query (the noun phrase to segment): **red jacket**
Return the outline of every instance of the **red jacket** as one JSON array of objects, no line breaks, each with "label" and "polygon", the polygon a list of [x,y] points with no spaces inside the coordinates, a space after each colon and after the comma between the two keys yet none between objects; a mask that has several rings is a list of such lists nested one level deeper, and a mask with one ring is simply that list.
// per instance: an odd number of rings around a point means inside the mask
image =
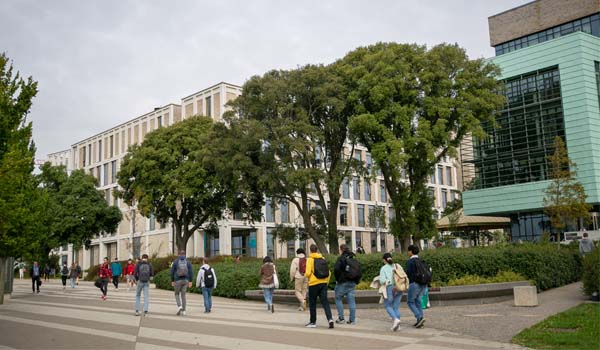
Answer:
[{"label": "red jacket", "polygon": [[132,275],[134,274],[135,266],[134,264],[127,264],[125,268],[125,275]]},{"label": "red jacket", "polygon": [[112,276],[112,272],[108,264],[102,264],[100,267],[98,275],[101,278],[111,278]]}]

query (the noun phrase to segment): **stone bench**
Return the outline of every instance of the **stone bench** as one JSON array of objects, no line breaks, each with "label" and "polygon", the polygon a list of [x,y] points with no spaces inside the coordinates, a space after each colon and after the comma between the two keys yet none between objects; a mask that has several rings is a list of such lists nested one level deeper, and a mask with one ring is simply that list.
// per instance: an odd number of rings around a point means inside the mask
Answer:
[{"label": "stone bench", "polygon": [[[510,300],[513,298],[514,288],[521,286],[531,286],[528,281],[496,283],[476,285],[444,287],[429,290],[429,299],[431,306],[464,305],[486,304]],[[380,296],[376,290],[356,290],[355,296],[357,307],[361,308],[374,307],[378,305]],[[298,303],[294,290],[281,290],[275,290],[273,297],[274,302],[294,305]],[[245,297],[251,300],[264,300],[262,290],[245,290]],[[328,299],[332,304],[334,301],[334,290],[328,290]],[[406,301],[406,293],[403,292],[402,301]]]}]

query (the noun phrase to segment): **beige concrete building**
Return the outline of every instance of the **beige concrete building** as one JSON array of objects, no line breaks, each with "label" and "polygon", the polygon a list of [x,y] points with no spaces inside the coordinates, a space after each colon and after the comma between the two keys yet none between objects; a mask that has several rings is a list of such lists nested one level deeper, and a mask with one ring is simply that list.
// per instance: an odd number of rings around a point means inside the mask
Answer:
[{"label": "beige concrete building", "polygon": [[[227,108],[226,104],[241,94],[241,87],[226,83],[220,83],[182,98],[181,104],[169,104],[76,143],[71,147],[69,161],[75,169],[81,169],[97,177],[98,189],[104,192],[107,202],[120,208],[124,218],[115,233],[101,235],[92,239],[91,248],[73,252],[69,246],[68,263],[75,259],[85,268],[98,263],[106,256],[112,259],[116,257],[121,260],[147,253],[151,256],[166,256],[174,251],[172,226],[168,223],[159,223],[153,217],[145,218],[134,208],[128,206],[114,196],[117,185],[116,175],[129,146],[141,143],[149,132],[176,123],[193,115],[204,115],[212,117],[216,121],[220,121]],[[294,205],[286,203],[277,204],[268,197],[262,211],[264,220],[251,224],[245,222],[238,213],[228,213],[227,218],[219,222],[219,234],[212,236],[200,229],[190,238],[187,248],[188,256],[238,255],[258,257],[268,255],[280,257],[292,256],[299,246],[305,247],[307,242],[298,240],[279,242],[272,236],[277,224],[302,225],[302,220]],[[342,197],[339,210],[338,227],[343,234],[339,243],[345,242],[355,250],[360,244],[367,252],[378,251],[390,251],[400,247],[383,226],[369,220],[377,206],[384,208],[388,220],[394,215],[381,177],[371,183],[353,175],[342,185]],[[434,199],[434,207],[437,219],[447,203],[455,198],[458,188],[457,164],[455,160],[447,157],[437,167],[430,180],[430,188]],[[364,147],[357,146],[352,156],[368,164],[372,163],[371,156]]]}]

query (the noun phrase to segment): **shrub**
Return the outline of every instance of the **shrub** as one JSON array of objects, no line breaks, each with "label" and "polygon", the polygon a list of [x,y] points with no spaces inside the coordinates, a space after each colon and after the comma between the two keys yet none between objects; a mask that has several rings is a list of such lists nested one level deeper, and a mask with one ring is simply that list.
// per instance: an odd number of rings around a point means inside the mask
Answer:
[{"label": "shrub", "polygon": [[583,276],[582,274],[583,286],[584,291],[587,295],[591,295],[594,292],[600,291],[600,248],[596,247],[593,251],[583,258]]},{"label": "shrub", "polygon": [[452,279],[446,284],[449,286],[456,286],[471,285],[482,284],[497,283],[508,282],[523,281],[527,280],[526,278],[517,273],[510,271],[500,271],[496,276],[488,278],[474,275],[466,275],[462,277],[456,279]]}]

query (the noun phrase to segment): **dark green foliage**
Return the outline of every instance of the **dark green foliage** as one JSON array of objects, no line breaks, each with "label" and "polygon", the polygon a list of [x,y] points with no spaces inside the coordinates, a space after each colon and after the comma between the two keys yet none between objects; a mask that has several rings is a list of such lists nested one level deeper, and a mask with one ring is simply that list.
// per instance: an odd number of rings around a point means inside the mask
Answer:
[{"label": "dark green foliage", "polygon": [[600,292],[600,248],[596,247],[592,252],[583,258],[583,271],[582,276],[583,284],[583,288],[586,294],[590,295],[594,292]]}]

